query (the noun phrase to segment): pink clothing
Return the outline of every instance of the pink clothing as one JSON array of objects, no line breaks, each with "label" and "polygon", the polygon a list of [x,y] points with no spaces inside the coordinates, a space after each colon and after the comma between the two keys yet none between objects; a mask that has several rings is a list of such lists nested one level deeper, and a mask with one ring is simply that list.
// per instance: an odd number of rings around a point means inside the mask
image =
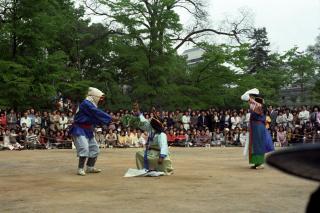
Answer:
[{"label": "pink clothing", "polygon": [[278,131],[277,134],[277,143],[278,141],[281,145],[282,146],[286,146],[287,144],[286,135],[286,131],[281,131],[283,132]]}]

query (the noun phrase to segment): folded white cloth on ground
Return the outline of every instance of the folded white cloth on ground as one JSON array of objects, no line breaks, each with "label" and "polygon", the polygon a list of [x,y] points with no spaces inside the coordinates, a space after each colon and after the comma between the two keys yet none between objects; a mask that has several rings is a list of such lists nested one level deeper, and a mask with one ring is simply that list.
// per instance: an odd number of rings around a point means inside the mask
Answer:
[{"label": "folded white cloth on ground", "polygon": [[135,169],[129,168],[127,172],[125,173],[124,177],[134,177],[143,176],[149,172],[145,169],[142,169],[138,170],[140,169]]},{"label": "folded white cloth on ground", "polygon": [[145,169],[135,169],[129,168],[127,172],[125,173],[124,177],[153,177],[164,176],[165,174],[164,172],[154,171],[149,171]]}]

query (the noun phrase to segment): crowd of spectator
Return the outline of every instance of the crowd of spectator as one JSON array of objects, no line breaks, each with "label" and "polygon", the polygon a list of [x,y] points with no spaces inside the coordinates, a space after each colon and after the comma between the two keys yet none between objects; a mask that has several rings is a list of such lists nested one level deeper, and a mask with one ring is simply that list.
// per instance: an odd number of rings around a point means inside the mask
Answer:
[{"label": "crowd of spectator", "polygon": [[[178,109],[174,111],[167,111],[145,112],[144,115],[147,119],[151,119],[154,115],[161,119],[164,124],[169,146],[243,146],[249,139],[248,127],[250,122],[250,112],[246,109],[241,109],[237,110],[229,109],[222,110],[214,108],[205,110],[194,110],[190,109],[183,111]],[[0,111],[0,148],[14,150],[42,148],[40,149],[65,148],[72,148],[72,137],[67,133],[72,124],[76,106],[69,103],[53,111],[36,111],[33,109],[29,109],[24,112],[16,112],[12,110],[7,111],[3,110]],[[282,147],[305,143],[313,143],[320,142],[320,113],[317,107],[310,107],[306,106],[293,108],[283,107],[276,107],[269,106],[266,110],[266,127],[271,133],[274,144]],[[95,137],[101,148],[110,148],[117,147],[121,148],[134,147],[144,147],[148,137],[147,133],[141,130],[123,126],[121,122],[122,116],[130,114],[130,110],[120,110],[116,112],[106,111],[111,115],[117,118],[117,122],[111,123],[107,126],[100,126],[95,128]]]}]

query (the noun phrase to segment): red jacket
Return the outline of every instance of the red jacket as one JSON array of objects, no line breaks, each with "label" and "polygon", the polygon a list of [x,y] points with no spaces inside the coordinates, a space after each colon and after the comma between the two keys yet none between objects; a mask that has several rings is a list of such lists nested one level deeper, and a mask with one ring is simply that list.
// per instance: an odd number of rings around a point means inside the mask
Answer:
[{"label": "red jacket", "polygon": [[167,139],[168,143],[172,143],[175,142],[176,138],[177,137],[173,134],[167,134]]}]

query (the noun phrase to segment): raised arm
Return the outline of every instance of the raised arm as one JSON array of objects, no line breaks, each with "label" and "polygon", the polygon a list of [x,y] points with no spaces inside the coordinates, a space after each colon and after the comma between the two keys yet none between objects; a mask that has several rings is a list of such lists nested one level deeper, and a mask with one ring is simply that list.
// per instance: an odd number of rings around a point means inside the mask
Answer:
[{"label": "raised arm", "polygon": [[249,99],[249,103],[250,109],[251,110],[256,113],[262,115],[260,114],[264,114],[263,113],[262,105],[254,100],[254,99],[250,97]]},{"label": "raised arm", "polygon": [[139,115],[139,118],[141,122],[143,125],[141,128],[143,130],[148,132],[149,133],[153,132],[153,128],[151,126],[150,121],[145,118],[142,113]]}]

